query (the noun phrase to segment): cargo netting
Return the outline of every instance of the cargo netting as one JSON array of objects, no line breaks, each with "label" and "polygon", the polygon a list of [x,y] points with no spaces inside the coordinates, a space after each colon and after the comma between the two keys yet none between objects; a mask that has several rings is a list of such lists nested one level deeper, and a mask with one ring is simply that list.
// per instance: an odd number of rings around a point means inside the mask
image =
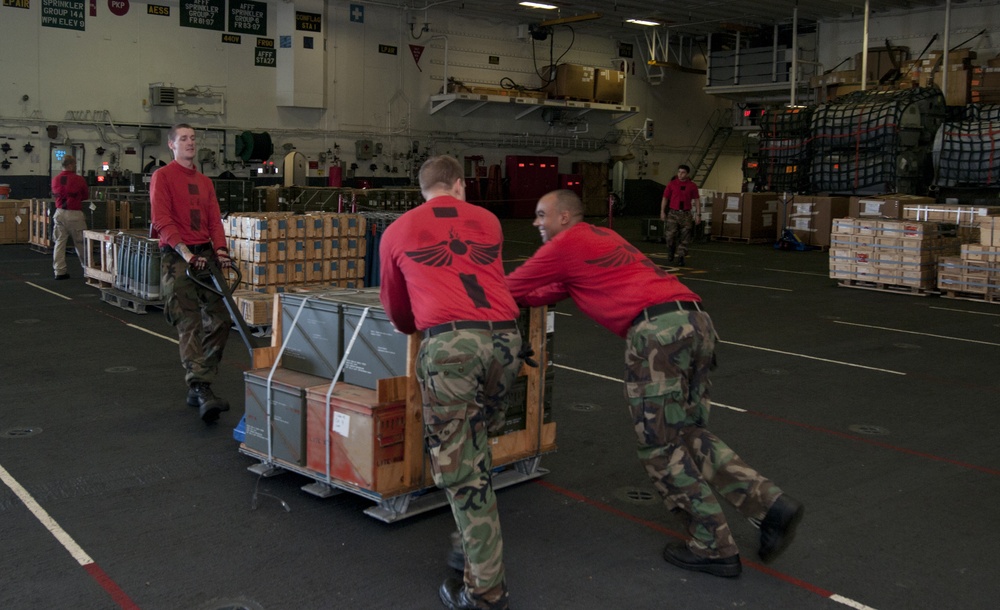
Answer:
[{"label": "cargo netting", "polygon": [[941,129],[941,140],[938,161],[938,185],[953,187],[1000,187],[1000,120],[946,122]]},{"label": "cargo netting", "polygon": [[809,187],[809,174],[810,158],[807,138],[799,138],[773,139],[762,139],[759,146],[760,174],[758,181],[762,183],[764,190],[776,192],[806,192]]},{"label": "cargo netting", "polygon": [[811,131],[811,125],[812,109],[807,107],[798,107],[767,111],[762,118],[761,126],[762,134],[765,138],[772,139],[801,138],[808,138]]}]

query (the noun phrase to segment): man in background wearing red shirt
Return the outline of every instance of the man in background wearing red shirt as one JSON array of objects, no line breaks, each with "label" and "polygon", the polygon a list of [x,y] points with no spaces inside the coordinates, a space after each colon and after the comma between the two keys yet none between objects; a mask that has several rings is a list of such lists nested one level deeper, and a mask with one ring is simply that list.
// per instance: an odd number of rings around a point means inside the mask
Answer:
[{"label": "man in background wearing red shirt", "polygon": [[570,296],[585,315],[626,340],[625,391],[638,440],[638,456],[668,508],[684,518],[690,538],[686,543],[668,543],[663,554],[665,560],[678,567],[725,577],[737,577],[742,572],[739,551],[711,485],[743,515],[760,527],[759,557],[769,562],[788,545],[803,511],[803,506],[741,460],[723,441],[708,430],[710,370],[713,366],[716,337],[710,316],[702,309],[699,297],[655,264],[615,232],[583,222],[583,206],[577,194],[564,189],[544,195],[537,204],[535,224],[544,242],[534,256],[506,277],[513,296],[520,305],[549,305]]},{"label": "man in background wearing red shirt", "polygon": [[85,215],[82,209],[82,202],[89,198],[89,189],[84,178],[76,173],[77,167],[76,159],[70,155],[65,155],[62,162],[62,172],[52,179],[51,188],[55,201],[56,210],[53,219],[53,268],[56,280],[70,279],[65,258],[67,242],[71,236],[81,266],[86,265],[85,257],[87,254],[82,233],[87,229]]},{"label": "man in background wearing red shirt", "polygon": [[415,370],[422,392],[424,432],[434,483],[447,493],[463,548],[453,555],[464,556],[464,580],[448,578],[439,589],[440,599],[448,609],[508,609],[508,594],[504,573],[501,532],[491,477],[492,459],[487,437],[491,425],[500,422],[502,400],[521,367],[522,340],[515,321],[520,312],[505,284],[501,253],[503,237],[498,219],[486,209],[465,202],[465,183],[461,164],[450,156],[428,158],[418,172],[424,202],[387,226],[380,244],[381,301],[390,320],[401,333],[423,332]]},{"label": "man in background wearing red shirt", "polygon": [[211,259],[223,269],[232,266],[221,221],[220,209],[211,180],[195,169],[196,139],[194,128],[186,124],[176,124],[168,131],[168,145],[174,156],[174,161],[153,173],[150,186],[152,227],[158,235],[162,254],[161,269],[165,317],[178,330],[180,355],[188,386],[187,405],[198,408],[201,419],[207,423],[215,422],[222,411],[230,410],[228,402],[215,396],[210,387],[216,376],[232,322],[221,295],[194,282],[187,274],[189,266],[195,273],[204,272]]},{"label": "man in background wearing red shirt", "polygon": [[701,209],[698,187],[689,178],[690,167],[683,164],[678,167],[676,177],[667,184],[661,199],[661,220],[665,221],[664,229],[668,259],[667,264],[672,264],[676,261],[679,266],[685,266],[685,258],[692,239],[694,226],[700,223]]}]

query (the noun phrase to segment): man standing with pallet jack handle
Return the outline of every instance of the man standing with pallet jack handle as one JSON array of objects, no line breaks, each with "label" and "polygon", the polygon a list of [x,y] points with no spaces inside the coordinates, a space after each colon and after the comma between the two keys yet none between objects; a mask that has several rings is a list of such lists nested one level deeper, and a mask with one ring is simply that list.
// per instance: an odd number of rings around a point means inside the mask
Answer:
[{"label": "man standing with pallet jack handle", "polygon": [[186,401],[189,406],[198,407],[201,419],[207,423],[215,422],[222,411],[229,411],[229,402],[215,396],[210,387],[216,376],[232,322],[221,295],[197,283],[188,276],[189,267],[195,275],[204,272],[209,264],[215,264],[224,269],[233,265],[229,255],[213,183],[195,168],[196,138],[194,129],[189,124],[176,124],[168,131],[168,144],[175,161],[153,172],[150,188],[152,235],[158,236],[161,250],[161,287],[165,303],[164,310],[166,318],[178,331],[180,356],[188,389]]},{"label": "man standing with pallet jack handle", "polygon": [[712,487],[760,529],[759,556],[765,563],[776,557],[791,540],[804,507],[748,465],[708,429],[710,372],[713,367],[716,336],[711,319],[701,306],[699,297],[647,258],[615,232],[583,222],[583,205],[573,191],[561,190],[544,195],[537,204],[535,224],[544,243],[530,259],[507,276],[508,285],[519,305],[544,306],[570,296],[585,315],[626,340],[625,365],[625,392],[638,440],[638,456],[668,508],[683,518],[690,538],[684,543],[669,543],[663,551],[664,560],[681,568],[724,577],[739,577],[742,568],[738,549]]},{"label": "man standing with pallet jack handle", "polygon": [[508,596],[502,558],[502,539],[491,475],[492,457],[487,438],[489,429],[502,423],[502,401],[522,365],[522,340],[515,321],[520,312],[505,284],[501,253],[503,237],[499,220],[486,209],[465,202],[464,172],[458,161],[450,156],[428,158],[419,171],[420,188],[426,202],[402,215],[385,229],[380,245],[381,301],[395,328],[404,333],[423,332],[415,369],[422,393],[424,437],[435,485],[445,491],[456,522],[462,550],[454,550],[448,564],[464,570],[464,580],[450,577],[440,586],[439,595],[445,606],[452,609],[508,609]]},{"label": "man standing with pallet jack handle", "polygon": [[678,167],[676,177],[667,184],[661,199],[661,220],[665,220],[664,231],[668,257],[667,264],[685,265],[685,258],[692,240],[694,228],[701,220],[701,208],[698,188],[689,177],[690,167],[683,164]]}]

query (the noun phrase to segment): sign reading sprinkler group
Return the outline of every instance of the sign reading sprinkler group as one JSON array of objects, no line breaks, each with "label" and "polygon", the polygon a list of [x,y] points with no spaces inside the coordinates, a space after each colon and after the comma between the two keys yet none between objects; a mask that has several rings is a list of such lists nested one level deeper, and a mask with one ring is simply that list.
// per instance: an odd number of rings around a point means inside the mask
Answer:
[{"label": "sign reading sprinkler group", "polygon": [[85,0],[42,0],[41,21],[41,26],[85,31]]}]

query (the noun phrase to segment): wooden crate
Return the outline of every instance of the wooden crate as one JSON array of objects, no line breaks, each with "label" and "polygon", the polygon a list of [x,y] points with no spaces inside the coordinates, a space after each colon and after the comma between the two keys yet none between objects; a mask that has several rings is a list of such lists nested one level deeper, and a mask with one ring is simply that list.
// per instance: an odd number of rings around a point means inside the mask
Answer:
[{"label": "wooden crate", "polygon": [[85,246],[85,255],[81,261],[84,268],[83,273],[84,277],[94,280],[98,285],[103,284],[113,287],[115,276],[116,246],[115,231],[104,231],[84,230],[83,235]]}]

